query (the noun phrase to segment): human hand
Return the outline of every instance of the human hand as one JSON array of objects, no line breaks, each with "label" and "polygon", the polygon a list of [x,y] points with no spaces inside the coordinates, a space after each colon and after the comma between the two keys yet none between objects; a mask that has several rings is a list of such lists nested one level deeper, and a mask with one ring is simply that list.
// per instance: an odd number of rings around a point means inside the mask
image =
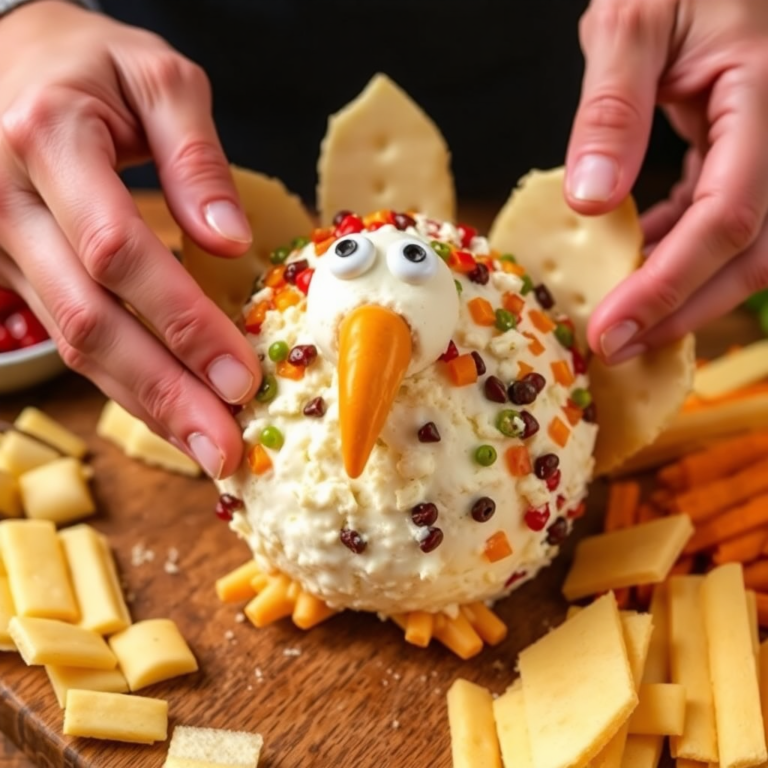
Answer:
[{"label": "human hand", "polygon": [[579,213],[594,214],[612,210],[631,190],[647,148],[655,103],[662,105],[675,129],[691,144],[682,179],[667,200],[650,209],[642,218],[648,258],[641,268],[616,288],[595,311],[589,326],[590,346],[610,362],[618,362],[677,338],[731,309],[753,292],[768,286],[768,143],[768,2],[757,0],[593,0],[579,27],[586,65],[581,101],[574,123],[567,159],[566,198]]},{"label": "human hand", "polygon": [[[118,177],[117,168],[153,158],[172,213],[183,229],[203,248],[226,258],[245,252],[251,237],[212,121],[209,85],[203,71],[156,36],[58,0],[38,0],[0,19],[0,279],[24,297],[55,340],[66,364],[91,379],[107,394],[192,455],[212,477],[232,474],[242,457],[242,436],[225,403],[242,403],[253,397],[261,378],[258,360],[243,336],[203,292],[142,221],[130,195]],[[124,305],[129,305],[153,327],[155,335]]]}]

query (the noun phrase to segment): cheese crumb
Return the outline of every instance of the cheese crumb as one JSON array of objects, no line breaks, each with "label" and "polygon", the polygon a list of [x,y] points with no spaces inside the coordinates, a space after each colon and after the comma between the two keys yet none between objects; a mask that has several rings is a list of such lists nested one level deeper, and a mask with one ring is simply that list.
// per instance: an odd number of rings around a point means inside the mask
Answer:
[{"label": "cheese crumb", "polygon": [[155,558],[155,554],[153,550],[149,549],[142,543],[138,543],[133,546],[131,550],[131,562],[132,566],[137,567],[147,563],[153,562]]}]

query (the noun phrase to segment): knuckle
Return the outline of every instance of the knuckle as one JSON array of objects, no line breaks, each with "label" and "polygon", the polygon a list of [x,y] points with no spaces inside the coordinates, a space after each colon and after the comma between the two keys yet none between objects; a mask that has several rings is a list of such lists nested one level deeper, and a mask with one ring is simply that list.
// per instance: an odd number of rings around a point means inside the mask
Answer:
[{"label": "knuckle", "polygon": [[658,316],[667,316],[679,308],[683,300],[683,294],[677,283],[678,278],[674,275],[669,274],[652,256],[643,267],[646,284],[648,288],[647,295],[651,298],[650,302]]},{"label": "knuckle", "polygon": [[174,313],[163,331],[167,345],[178,357],[183,357],[194,350],[204,333],[205,325],[204,316],[200,307],[195,302]]},{"label": "knuckle", "polygon": [[147,380],[140,388],[138,393],[139,401],[154,421],[160,424],[167,424],[170,420],[171,414],[178,409],[184,398],[184,373],[182,369],[172,374]]},{"label": "knuckle", "polygon": [[79,245],[79,252],[86,270],[94,280],[104,285],[113,284],[122,277],[131,261],[131,254],[135,251],[136,235],[133,225],[122,222],[112,222],[108,223],[95,223],[85,226]]},{"label": "knuckle", "polygon": [[16,155],[24,157],[35,147],[39,145],[41,138],[47,135],[61,123],[63,113],[56,92],[51,90],[33,92],[11,104],[0,117],[0,128],[5,143]]},{"label": "knuckle", "polygon": [[603,91],[590,96],[583,106],[582,113],[583,126],[590,131],[602,131],[606,129],[613,131],[627,132],[645,123],[645,119],[634,102],[618,92],[612,91]]},{"label": "knuckle", "polygon": [[183,184],[202,187],[222,184],[222,180],[226,178],[227,186],[231,185],[220,149],[209,141],[204,139],[190,139],[183,144],[169,160],[165,169],[181,180]]},{"label": "knuckle", "polygon": [[761,228],[763,221],[763,217],[760,211],[750,202],[744,200],[738,203],[730,204],[725,201],[715,206],[715,237],[725,249],[718,249],[726,260],[730,259],[734,254],[743,251],[753,242]]},{"label": "knuckle", "polygon": [[96,344],[101,319],[96,311],[86,303],[81,303],[64,304],[57,314],[57,324],[62,337],[63,345],[70,348],[74,357],[93,349]]},{"label": "knuckle", "polygon": [[62,360],[67,367],[72,370],[82,374],[86,374],[88,370],[88,357],[80,350],[76,348],[62,338],[57,343],[59,354]]}]

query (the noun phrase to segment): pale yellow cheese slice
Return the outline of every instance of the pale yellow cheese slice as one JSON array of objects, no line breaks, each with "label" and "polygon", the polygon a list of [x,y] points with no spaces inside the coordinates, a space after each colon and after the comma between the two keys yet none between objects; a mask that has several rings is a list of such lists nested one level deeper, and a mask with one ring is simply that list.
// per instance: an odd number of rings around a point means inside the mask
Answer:
[{"label": "pale yellow cheese slice", "polygon": [[58,702],[61,708],[65,707],[67,693],[71,690],[86,690],[119,693],[128,693],[128,686],[124,676],[119,669],[101,670],[46,665],[45,669],[53,688]]},{"label": "pale yellow cheese slice", "polygon": [[0,651],[16,651],[16,646],[9,632],[9,625],[12,618],[15,614],[15,610],[7,576],[0,575]]},{"label": "pale yellow cheese slice", "polygon": [[748,615],[750,626],[750,637],[757,664],[759,665],[759,657],[760,635],[757,596],[755,590],[746,590],[746,596]]},{"label": "pale yellow cheese slice", "polygon": [[0,518],[16,518],[21,517],[23,513],[17,478],[9,472],[0,469]]},{"label": "pale yellow cheese slice", "polygon": [[131,414],[114,401],[108,399],[103,408],[96,429],[97,435],[116,444],[120,448],[124,450],[134,424],[138,420]]},{"label": "pale yellow cheese slice", "polygon": [[153,432],[141,420],[136,420],[125,446],[125,454],[132,458],[139,459],[152,466],[156,466],[171,471],[195,477],[199,475],[201,471],[199,465],[183,452]]},{"label": "pale yellow cheese slice", "polygon": [[761,703],[761,707],[763,714],[764,735],[768,742],[768,639],[760,644],[759,653],[759,684]]},{"label": "pale yellow cheese slice", "polygon": [[322,223],[328,225],[337,212],[343,209],[353,210],[362,214],[382,209],[401,211],[416,210],[438,219],[453,221],[455,213],[455,198],[448,148],[437,126],[409,96],[385,75],[377,73],[358,97],[330,118],[326,135],[322,143],[318,169],[319,180],[317,201]]},{"label": "pale yellow cheese slice", "polygon": [[715,568],[705,577],[701,593],[715,711],[720,767],[725,768],[747,768],[765,762],[768,758],[761,710],[757,671],[743,578],[743,569],[740,563],[731,563]]},{"label": "pale yellow cheese slice", "polygon": [[58,525],[62,525],[91,516],[96,513],[96,506],[87,484],[82,463],[77,459],[70,457],[63,457],[50,462],[22,474],[19,478],[19,486],[25,511],[29,519],[50,520]]},{"label": "pale yellow cheese slice", "polygon": [[85,441],[45,413],[34,407],[28,407],[23,409],[13,424],[20,430],[49,444],[63,453],[81,460],[87,452],[87,445]]},{"label": "pale yellow cheese slice", "polygon": [[67,695],[63,731],[66,735],[142,744],[150,744],[167,739],[168,714],[168,702],[161,700],[116,693],[110,693],[81,690],[70,690]]},{"label": "pale yellow cheese slice", "polygon": [[563,585],[563,592],[566,598],[571,601],[612,589],[660,582],[665,579],[694,531],[691,521],[686,515],[674,515],[628,528],[583,539],[577,545],[572,566]]},{"label": "pale yellow cheese slice", "polygon": [[60,619],[64,621],[78,621],[79,614],[61,546],[53,523],[45,520],[8,520],[0,522],[0,553],[5,564],[15,607],[19,616]]},{"label": "pale yellow cheese slice", "polygon": [[580,768],[593,759],[618,731],[636,705],[637,698],[615,597],[610,593],[595,601],[591,605],[520,653],[519,666],[524,692],[526,717],[534,768]]},{"label": "pale yellow cheese slice", "polygon": [[518,680],[502,695],[493,701],[493,710],[503,761],[504,768],[533,768],[525,711],[524,696],[522,686]]},{"label": "pale yellow cheese slice", "polygon": [[23,659],[27,665],[44,665],[78,667],[107,670],[114,669],[117,664],[117,659],[101,636],[91,631],[57,620],[15,616],[10,621],[9,632]]},{"label": "pale yellow cheese slice", "polygon": [[15,431],[10,431],[5,436],[0,446],[0,468],[17,477],[30,470],[61,457],[59,452],[33,438]]},{"label": "pale yellow cheese slice", "polygon": [[702,576],[672,576],[668,582],[669,615],[670,623],[670,669],[672,682],[683,686],[686,692],[686,719],[683,736],[670,738],[670,746],[673,756],[708,763],[718,763],[718,749],[713,694],[710,680],[709,661],[701,597]]},{"label": "pale yellow cheese slice", "polygon": [[760,340],[709,362],[696,370],[693,387],[694,392],[702,398],[715,398],[760,381],[768,376],[768,340]]},{"label": "pale yellow cheese slice", "polygon": [[489,690],[459,677],[450,687],[447,694],[448,715],[450,730],[453,768],[502,768],[500,747],[496,732],[493,710],[493,701]]},{"label": "pale yellow cheese slice", "polygon": [[80,626],[106,636],[125,629],[131,622],[130,615],[121,590],[113,558],[105,539],[90,526],[83,524],[63,530],[59,534],[68,564],[76,596],[80,609]]},{"label": "pale yellow cheese slice", "polygon": [[131,691],[135,691],[158,682],[197,671],[198,665],[195,657],[174,622],[169,619],[152,619],[138,622],[109,638],[109,645],[118,659],[119,665],[127,680]]},{"label": "pale yellow cheese slice", "polygon": [[629,730],[630,734],[655,735],[669,735],[682,736],[684,728],[686,705],[686,693],[683,686],[674,684],[654,683],[641,685],[639,691],[639,703],[629,720]]},{"label": "pale yellow cheese slice", "polygon": [[162,768],[257,768],[263,743],[263,737],[256,733],[184,726],[175,726],[169,747],[168,756]]}]

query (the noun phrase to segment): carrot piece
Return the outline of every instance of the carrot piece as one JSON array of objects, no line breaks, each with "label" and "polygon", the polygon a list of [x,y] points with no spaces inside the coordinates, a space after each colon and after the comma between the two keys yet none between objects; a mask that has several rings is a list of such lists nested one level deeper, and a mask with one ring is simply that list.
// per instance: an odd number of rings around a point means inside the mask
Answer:
[{"label": "carrot piece", "polygon": [[261,628],[278,620],[292,615],[295,605],[295,599],[290,598],[289,593],[292,582],[285,574],[280,574],[271,578],[270,582],[259,595],[252,599],[244,609],[244,613],[254,626]]},{"label": "carrot piece", "polygon": [[321,256],[325,254],[336,239],[332,236],[324,240],[315,243],[315,252],[317,256]]},{"label": "carrot piece", "polygon": [[334,616],[337,612],[329,607],[323,600],[302,590],[301,589],[296,597],[294,609],[292,615],[292,619],[294,624],[301,629],[307,630]]},{"label": "carrot piece", "polygon": [[501,262],[501,270],[506,273],[514,274],[522,278],[525,274],[525,269],[521,265],[505,260]]},{"label": "carrot piece", "polygon": [[452,619],[440,614],[436,617],[433,636],[461,658],[465,660],[477,655],[482,649],[483,641],[463,614],[459,613],[456,617]]},{"label": "carrot piece", "polygon": [[768,627],[768,594],[756,592],[756,599],[758,614],[758,623],[760,627]]},{"label": "carrot piece", "polygon": [[678,492],[685,490],[689,487],[686,479],[685,472],[680,462],[667,465],[661,468],[656,475],[656,479],[659,484],[673,491]]},{"label": "carrot piece", "polygon": [[569,402],[562,407],[563,412],[571,426],[576,426],[580,422],[584,412],[579,408]]},{"label": "carrot piece", "polygon": [[283,287],[286,283],[284,277],[285,269],[286,269],[284,265],[280,265],[272,268],[265,274],[264,281],[265,286],[273,288],[278,288]]},{"label": "carrot piece", "polygon": [[522,361],[518,361],[518,378],[522,378],[528,374],[533,372],[534,368],[528,364]]},{"label": "carrot piece", "polygon": [[406,622],[405,641],[420,647],[427,647],[431,640],[433,634],[434,622],[434,614],[421,611],[414,611],[409,613]]},{"label": "carrot piece", "polygon": [[269,301],[263,300],[252,306],[248,311],[245,319],[246,329],[255,328],[260,327],[266,316],[267,311],[271,308],[271,304]]},{"label": "carrot piece", "polygon": [[658,519],[661,515],[652,504],[642,503],[638,505],[636,516],[636,523],[640,524]]},{"label": "carrot piece", "polygon": [[272,577],[266,574],[262,573],[257,573],[251,580],[251,588],[254,594],[258,594],[265,589],[268,585]]},{"label": "carrot piece", "polygon": [[491,563],[496,562],[511,555],[513,551],[505,532],[501,531],[497,531],[486,540],[484,547],[484,556]]},{"label": "carrot piece", "polygon": [[510,474],[515,477],[520,477],[528,475],[532,472],[532,465],[528,449],[524,446],[512,446],[505,451],[505,458]]},{"label": "carrot piece", "polygon": [[761,495],[742,505],[730,509],[700,525],[684,549],[684,554],[692,554],[708,549],[725,541],[739,536],[768,524],[768,495]]},{"label": "carrot piece", "polygon": [[478,602],[461,606],[461,611],[484,642],[494,646],[503,641],[507,635],[508,629],[506,624],[492,611],[483,602]]},{"label": "carrot piece", "polygon": [[505,292],[502,297],[502,306],[514,315],[518,316],[522,310],[525,304],[525,302],[523,298],[516,294],[511,292]]},{"label": "carrot piece", "polygon": [[454,386],[465,386],[476,382],[478,377],[477,366],[472,355],[467,353],[459,356],[449,361],[446,365],[449,378]]},{"label": "carrot piece", "polygon": [[252,447],[248,453],[248,462],[252,473],[256,475],[261,475],[272,469],[272,462],[264,447],[258,444]]},{"label": "carrot piece", "polygon": [[574,383],[575,379],[574,375],[566,361],[562,360],[559,360],[551,363],[551,367],[555,381],[564,386],[569,387]]},{"label": "carrot piece", "polygon": [[760,560],[744,567],[744,580],[745,588],[755,590],[759,592],[768,592],[768,560]]},{"label": "carrot piece", "polygon": [[539,339],[534,334],[527,332],[522,332],[522,335],[529,339],[529,349],[531,353],[535,356],[540,356],[545,351],[545,347]]},{"label": "carrot piece", "polygon": [[362,220],[365,227],[369,227],[373,224],[394,224],[394,215],[392,211],[388,209],[382,209],[365,215]]},{"label": "carrot piece", "polygon": [[548,429],[548,433],[554,442],[560,447],[564,448],[568,441],[570,434],[570,430],[559,417],[554,417],[550,423]]},{"label": "carrot piece", "polygon": [[495,325],[496,319],[494,310],[490,302],[481,297],[476,297],[466,302],[473,320],[476,324],[484,326],[491,326]]},{"label": "carrot piece", "polygon": [[215,587],[219,600],[225,603],[232,603],[246,600],[254,597],[254,591],[251,585],[251,580],[261,573],[254,559],[247,562],[216,580]]},{"label": "carrot piece", "polygon": [[274,295],[273,301],[275,308],[282,312],[288,308],[296,305],[300,303],[302,297],[296,290],[285,288]]},{"label": "carrot piece", "polygon": [[768,540],[768,530],[758,529],[720,544],[713,554],[713,561],[718,565],[731,562],[751,563],[759,557]]},{"label": "carrot piece", "polygon": [[276,372],[277,376],[297,381],[303,379],[305,372],[305,366],[300,366],[294,365],[286,360],[279,362],[276,366]]},{"label": "carrot piece", "polygon": [[682,411],[686,412],[704,410],[715,408],[719,406],[768,394],[768,383],[761,382],[756,384],[750,385],[715,398],[708,399],[704,399],[694,395],[690,395],[683,404]]},{"label": "carrot piece", "polygon": [[637,516],[640,493],[640,484],[634,481],[613,482],[609,489],[609,495],[604,527],[606,533],[635,525],[637,521]]},{"label": "carrot piece", "polygon": [[751,465],[737,474],[695,487],[673,498],[671,505],[671,511],[688,514],[695,523],[707,520],[720,512],[768,490],[768,458]]},{"label": "carrot piece", "polygon": [[311,233],[310,238],[313,243],[317,244],[333,238],[334,231],[332,227],[323,227],[321,228],[315,228]]},{"label": "carrot piece", "polygon": [[556,323],[544,313],[538,310],[532,309],[528,314],[532,324],[542,333],[548,333],[552,331],[556,328]]}]

